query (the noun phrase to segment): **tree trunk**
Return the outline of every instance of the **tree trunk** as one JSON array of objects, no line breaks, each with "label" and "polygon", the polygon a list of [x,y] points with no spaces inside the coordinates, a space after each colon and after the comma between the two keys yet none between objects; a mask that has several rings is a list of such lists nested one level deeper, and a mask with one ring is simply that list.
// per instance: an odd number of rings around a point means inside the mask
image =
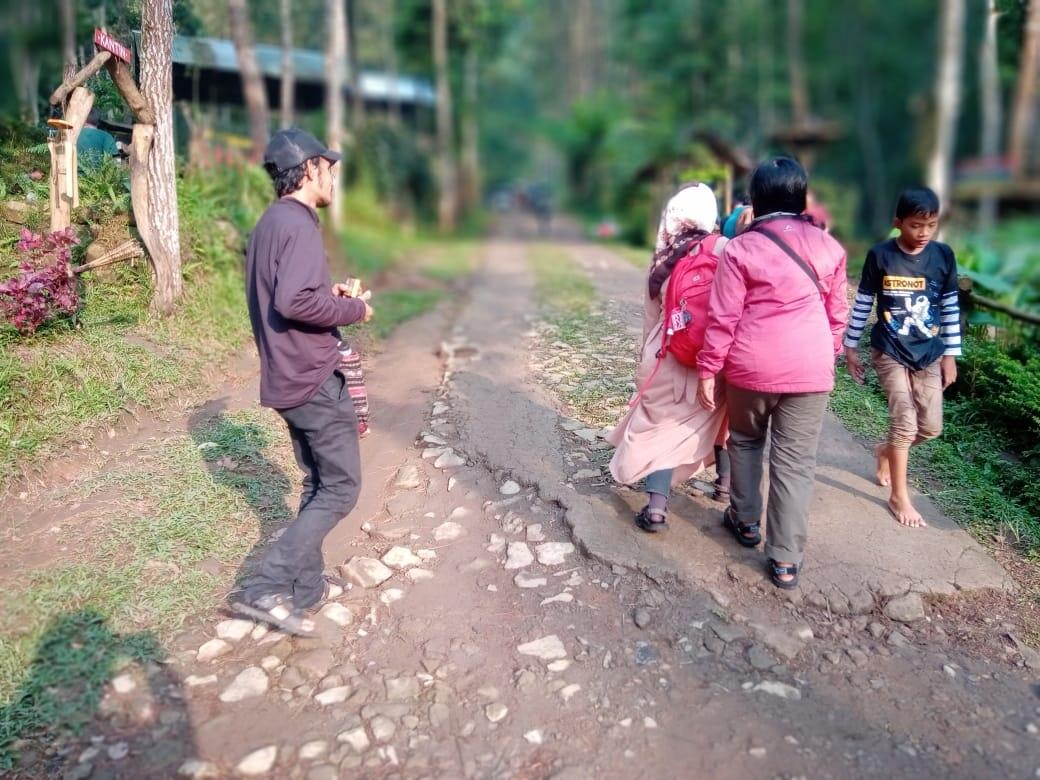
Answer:
[{"label": "tree trunk", "polygon": [[347,4],[345,16],[348,73],[351,102],[351,127],[356,138],[365,122],[365,106],[361,86],[361,77],[357,51],[356,4],[350,0],[345,0]]},{"label": "tree trunk", "polygon": [[927,180],[930,186],[937,194],[944,210],[950,207],[953,160],[955,149],[960,105],[965,11],[965,0],[943,0],[940,30],[940,57],[935,86],[936,112],[936,134],[935,143],[928,165]]},{"label": "tree trunk", "polygon": [[599,67],[598,56],[598,35],[596,10],[593,6],[593,0],[571,0],[568,10],[573,6],[573,13],[569,14],[570,20],[569,32],[570,42],[569,51],[571,59],[570,68],[570,91],[572,102],[589,97],[594,91],[596,83],[596,73]]},{"label": "tree trunk", "polygon": [[876,83],[865,63],[861,62],[858,95],[857,135],[864,163],[868,199],[870,207],[871,228],[880,234],[884,233],[891,221],[891,205],[889,201],[886,158],[878,126],[878,100]]},{"label": "tree trunk", "polygon": [[802,45],[803,7],[803,0],[787,0],[786,42],[793,123],[797,125],[807,124],[810,118],[809,94],[806,80]]},{"label": "tree trunk", "polygon": [[1012,116],[1009,155],[1012,172],[1018,179],[1032,172],[1029,168],[1029,149],[1036,121],[1037,103],[1037,88],[1040,77],[1040,0],[1030,0],[1023,40],[1014,106]]},{"label": "tree trunk", "polygon": [[60,0],[59,5],[61,28],[63,65],[63,81],[68,79],[76,73],[78,69],[75,37],[76,23],[76,15],[75,0]]},{"label": "tree trunk", "polygon": [[476,41],[471,41],[465,52],[463,86],[464,90],[461,132],[462,155],[461,166],[461,210],[467,214],[479,205],[481,184],[479,146],[479,125],[477,113],[479,106],[479,57]]},{"label": "tree trunk", "polygon": [[[999,12],[996,6],[996,0],[987,0],[987,15],[979,58],[981,102],[981,129],[980,154],[987,168],[995,168],[1000,154],[1002,114],[999,74],[997,39]],[[984,231],[991,229],[996,222],[998,201],[995,195],[985,193],[980,196],[978,218],[979,228]]]},{"label": "tree trunk", "polygon": [[[152,309],[161,313],[170,312],[182,293],[180,244],[173,128],[172,81],[173,0],[143,0],[141,7],[142,32],[140,50],[140,75],[142,95],[155,116],[154,138],[147,162],[147,187],[148,219],[152,242],[147,246],[155,274],[155,287]],[[137,136],[139,127],[148,129],[148,125],[136,125],[134,131]]]},{"label": "tree trunk", "polygon": [[390,89],[388,99],[388,114],[391,125],[395,127],[400,124],[401,116],[401,109],[397,89],[398,74],[399,68],[395,35],[396,15],[395,0],[384,0],[386,61],[388,75],[390,82]]},{"label": "tree trunk", "polygon": [[256,59],[248,8],[245,0],[228,0],[229,22],[242,82],[242,87],[250,121],[252,144],[252,159],[259,160],[268,142],[269,130],[268,102],[263,78]]},{"label": "tree trunk", "polygon": [[[346,57],[346,22],[344,0],[327,0],[327,20],[329,33],[327,55],[326,80],[326,144],[335,151],[342,151],[344,111],[343,76]],[[342,176],[342,164],[336,166],[336,179],[331,207],[332,227],[338,231],[343,225]]]},{"label": "tree trunk", "polygon": [[293,51],[294,46],[292,20],[292,0],[280,0],[281,39],[282,47],[282,64],[280,100],[280,111],[281,125],[282,129],[291,127],[294,123],[295,77]]},{"label": "tree trunk", "polygon": [[437,169],[439,188],[438,213],[438,225],[442,233],[452,232],[456,227],[458,211],[458,186],[455,159],[455,146],[453,118],[452,89],[450,83],[446,0],[433,0],[433,15],[432,46],[436,77],[437,104],[436,109],[437,135]]},{"label": "tree trunk", "polygon": [[11,20],[20,33],[10,36],[10,63],[21,119],[27,123],[35,125],[40,121],[38,96],[41,66],[37,47],[25,43],[25,36],[36,29],[40,18],[40,13],[37,5],[30,3],[19,4],[12,14]]}]

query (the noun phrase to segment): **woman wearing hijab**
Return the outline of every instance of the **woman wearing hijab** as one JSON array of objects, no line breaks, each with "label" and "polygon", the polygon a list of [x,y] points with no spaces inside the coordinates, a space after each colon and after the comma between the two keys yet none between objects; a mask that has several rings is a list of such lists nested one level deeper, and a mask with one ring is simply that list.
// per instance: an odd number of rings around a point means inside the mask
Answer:
[{"label": "woman wearing hijab", "polygon": [[610,464],[612,474],[619,483],[632,484],[644,478],[649,503],[635,516],[635,524],[646,532],[658,532],[667,528],[667,502],[672,488],[718,460],[717,498],[729,498],[728,458],[723,447],[725,440],[725,412],[722,406],[708,411],[697,402],[698,371],[681,363],[667,351],[660,353],[666,335],[664,305],[671,274],[680,260],[705,249],[720,258],[725,240],[715,232],[718,215],[717,199],[709,186],[697,183],[684,186],[669,201],[660,220],[656,248],[648,272],[645,293],[643,340],[636,376],[637,391],[627,414],[606,439],[617,448]]}]

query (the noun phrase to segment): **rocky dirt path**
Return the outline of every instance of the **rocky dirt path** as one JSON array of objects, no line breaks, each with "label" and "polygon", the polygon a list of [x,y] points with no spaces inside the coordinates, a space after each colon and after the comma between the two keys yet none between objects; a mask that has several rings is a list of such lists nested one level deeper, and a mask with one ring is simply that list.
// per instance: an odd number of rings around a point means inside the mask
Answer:
[{"label": "rocky dirt path", "polygon": [[[489,241],[469,296],[457,308],[405,326],[369,366],[375,434],[363,444],[367,478],[359,508],[328,540],[327,559],[353,586],[320,613],[321,637],[297,640],[209,610],[175,636],[164,664],[127,664],[104,687],[96,716],[80,736],[24,770],[24,776],[113,777],[439,778],[760,777],[1031,777],[1040,770],[1039,701],[1019,652],[994,652],[986,641],[1003,632],[1000,602],[984,623],[974,624],[955,605],[919,602],[922,614],[884,615],[878,603],[804,603],[776,598],[734,551],[720,550],[721,572],[703,581],[675,574],[675,550],[629,529],[629,498],[592,477],[605,452],[594,431],[561,413],[564,403],[533,363],[549,330],[535,300],[529,243]],[[681,509],[713,544],[717,507],[692,493]],[[606,296],[601,310],[619,326],[618,344],[631,326],[626,302]],[[582,244],[566,249],[580,263],[613,262]],[[253,401],[247,385],[209,414]]]}]

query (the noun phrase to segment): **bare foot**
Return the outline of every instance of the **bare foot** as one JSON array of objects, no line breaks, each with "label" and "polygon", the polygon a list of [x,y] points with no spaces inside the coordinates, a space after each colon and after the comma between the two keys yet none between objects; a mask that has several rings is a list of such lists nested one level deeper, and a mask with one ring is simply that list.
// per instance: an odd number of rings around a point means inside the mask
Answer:
[{"label": "bare foot", "polygon": [[875,446],[874,451],[877,460],[876,475],[876,481],[881,486],[889,486],[891,483],[891,477],[890,464],[887,447],[886,443],[880,443]]},{"label": "bare foot", "polygon": [[893,497],[888,500],[888,506],[897,521],[902,525],[913,528],[926,527],[927,524],[923,517],[913,506],[909,498],[903,499]]}]

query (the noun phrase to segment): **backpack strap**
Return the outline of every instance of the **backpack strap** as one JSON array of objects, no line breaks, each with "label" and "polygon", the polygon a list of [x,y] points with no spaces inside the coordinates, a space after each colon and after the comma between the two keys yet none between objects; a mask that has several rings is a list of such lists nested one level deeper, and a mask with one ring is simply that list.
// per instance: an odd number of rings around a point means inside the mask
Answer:
[{"label": "backpack strap", "polygon": [[822,284],[816,272],[796,251],[774,232],[760,226],[755,228],[755,232],[764,235],[774,243],[797,264],[802,271],[810,278],[820,294],[822,300],[825,292]]}]

